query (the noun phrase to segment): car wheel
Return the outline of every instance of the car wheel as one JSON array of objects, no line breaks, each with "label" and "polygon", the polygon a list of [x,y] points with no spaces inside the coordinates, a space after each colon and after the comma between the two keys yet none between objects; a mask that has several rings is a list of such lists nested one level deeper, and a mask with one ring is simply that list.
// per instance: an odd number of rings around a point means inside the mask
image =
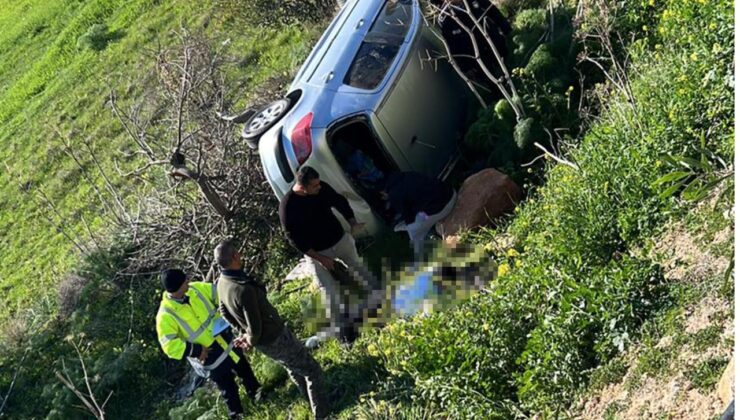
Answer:
[{"label": "car wheel", "polygon": [[273,102],[267,105],[255,113],[246,123],[242,131],[242,137],[248,141],[248,145],[258,142],[260,136],[268,130],[287,113],[291,105],[291,99],[284,98]]}]

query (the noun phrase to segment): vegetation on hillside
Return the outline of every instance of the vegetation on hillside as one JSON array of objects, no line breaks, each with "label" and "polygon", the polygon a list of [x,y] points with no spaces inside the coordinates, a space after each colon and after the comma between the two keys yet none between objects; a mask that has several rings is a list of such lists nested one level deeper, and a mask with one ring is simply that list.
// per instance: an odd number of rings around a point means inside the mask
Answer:
[{"label": "vegetation on hillside", "polygon": [[[653,337],[655,321],[670,317],[689,297],[708,292],[704,288],[669,282],[652,245],[668,222],[682,222],[698,200],[710,195],[716,203],[706,217],[718,220],[713,229],[726,229],[727,220],[717,216],[731,208],[732,173],[733,147],[733,22],[731,1],[644,0],[613,5],[598,1],[566,2],[554,15],[562,32],[545,42],[523,39],[527,28],[542,26],[551,12],[539,2],[526,1],[511,8],[516,24],[510,43],[534,49],[528,60],[514,47],[511,59],[533,123],[547,129],[570,128],[570,133],[555,151],[572,165],[547,160],[531,173],[512,165],[509,172],[538,185],[510,219],[495,229],[471,233],[465,239],[483,249],[499,268],[484,291],[454,308],[397,320],[380,330],[368,331],[348,350],[331,339],[314,353],[324,368],[331,401],[339,418],[472,418],[563,417],[576,398],[630,348]],[[49,373],[66,371],[83,389],[83,372],[75,347],[80,349],[95,396],[101,401],[112,394],[105,411],[109,417],[225,418],[225,411],[211,387],[201,388],[183,401],[173,395],[188,367],[163,359],[151,323],[160,296],[155,278],[137,267],[138,275],[119,277],[137,250],[127,232],[114,232],[111,242],[86,256],[73,272],[68,243],[61,252],[69,288],[82,291],[58,318],[53,303],[42,315],[18,317],[7,323],[0,344],[0,390],[12,389],[4,413],[19,417],[81,418],[78,399]],[[234,38],[234,44],[248,48],[243,67],[233,67],[226,75],[240,89],[266,80],[274,72],[290,72],[307,49],[306,32],[294,26],[274,33],[272,44]],[[0,120],[8,123],[0,138],[24,135],[27,142],[11,146],[38,160],[31,145],[40,143],[23,124],[14,98],[23,97],[36,111],[49,116],[62,99],[52,99],[78,79],[80,91],[103,97],[106,89],[68,69],[60,81],[32,95],[25,91],[35,85],[15,86],[0,107]],[[65,42],[74,44],[77,69],[105,71],[147,62],[130,56],[116,58],[129,38],[152,33],[134,26],[135,16],[147,16],[141,27],[173,12],[164,8],[153,14],[127,15],[129,20],[106,19],[109,31],[125,30],[126,37],[109,40],[102,50],[76,46],[96,21],[84,22]],[[273,393],[257,405],[243,399],[251,418],[307,418],[310,409],[279,367],[256,352],[250,357],[258,377]],[[512,125],[505,106],[496,104],[482,113],[468,135],[468,143],[483,150],[511,149],[522,160],[528,156],[518,151],[532,139]],[[272,283],[270,298],[301,338],[313,328],[301,319],[311,299],[310,287],[281,290]],[[62,210],[90,211],[71,205],[91,193],[77,172],[61,185],[49,186],[54,161],[36,167],[39,179]],[[53,119],[63,133],[101,118],[76,101],[63,104],[65,119]],[[9,302],[29,302],[29,295],[56,282],[50,274],[38,286],[18,287],[34,270],[32,265],[2,280],[23,296],[8,296]],[[691,373],[698,386],[707,387],[715,380],[719,362],[709,362]],[[598,62],[607,72],[602,74],[594,62],[579,60],[581,53],[603,58],[605,45],[619,45],[612,60]],[[113,123],[99,124],[87,135],[106,135],[123,144],[121,129]],[[713,290],[731,303],[732,282],[712,278]],[[10,272],[26,256],[19,251],[3,260],[0,273]],[[17,245],[11,235],[32,232],[34,224],[19,225],[2,239],[8,245]],[[267,263],[275,276],[286,272],[284,253]],[[561,63],[552,60],[553,51],[566,45],[573,54]],[[573,85],[578,69],[592,73],[588,84]],[[11,163],[19,181],[30,176],[22,163]],[[581,109],[572,95],[580,89],[587,106]],[[128,93],[137,98],[144,89],[131,82]],[[34,238],[37,247],[53,245],[48,238]],[[48,267],[61,257],[46,257],[39,267]],[[17,213],[3,215],[3,227],[10,225]],[[84,223],[68,227],[82,238]],[[29,75],[42,67],[18,67]],[[501,165],[491,153],[486,164]],[[293,60],[279,60],[286,48]],[[16,182],[6,191],[18,195]],[[71,190],[68,202],[58,199]]]}]

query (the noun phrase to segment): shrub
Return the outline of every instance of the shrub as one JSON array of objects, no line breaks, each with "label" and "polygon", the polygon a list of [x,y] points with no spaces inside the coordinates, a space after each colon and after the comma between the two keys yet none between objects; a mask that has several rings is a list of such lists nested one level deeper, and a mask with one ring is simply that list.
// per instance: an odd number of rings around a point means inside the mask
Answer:
[{"label": "shrub", "polygon": [[514,140],[517,146],[521,150],[525,150],[531,146],[536,140],[541,140],[544,134],[539,124],[531,117],[518,122],[514,131]]},{"label": "shrub", "polygon": [[547,29],[548,24],[546,10],[542,8],[524,10],[517,14],[512,26],[513,31],[512,36],[512,40],[515,47],[513,56],[521,62],[538,46],[539,41],[542,37]]},{"label": "shrub", "polygon": [[551,77],[556,67],[557,63],[550,51],[548,44],[540,44],[535,50],[529,60],[525,68],[525,72],[540,80]]},{"label": "shrub", "polygon": [[113,34],[108,29],[107,25],[103,24],[93,24],[86,32],[78,38],[77,43],[78,48],[86,48],[95,51],[102,51],[113,38]]}]

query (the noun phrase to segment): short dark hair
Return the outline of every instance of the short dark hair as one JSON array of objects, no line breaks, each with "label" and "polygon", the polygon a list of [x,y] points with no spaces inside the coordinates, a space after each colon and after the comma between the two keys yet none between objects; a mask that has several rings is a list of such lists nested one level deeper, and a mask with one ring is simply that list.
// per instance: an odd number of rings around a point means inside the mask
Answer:
[{"label": "short dark hair", "polygon": [[309,166],[303,166],[297,171],[296,177],[297,183],[303,187],[307,187],[311,181],[315,179],[319,179],[319,173],[313,168]]},{"label": "short dark hair", "polygon": [[231,263],[234,256],[238,251],[236,244],[231,240],[226,240],[219,243],[214,250],[214,259],[219,266],[223,269],[228,267]]},{"label": "short dark hair", "polygon": [[164,269],[160,274],[160,278],[162,285],[166,291],[171,293],[177,291],[182,285],[186,279],[186,275],[182,270],[178,269]]}]

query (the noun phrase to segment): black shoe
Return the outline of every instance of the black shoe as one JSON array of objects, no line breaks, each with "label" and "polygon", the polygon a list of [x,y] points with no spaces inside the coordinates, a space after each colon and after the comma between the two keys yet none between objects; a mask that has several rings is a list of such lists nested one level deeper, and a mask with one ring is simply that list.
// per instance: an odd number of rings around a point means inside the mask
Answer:
[{"label": "black shoe", "polygon": [[340,328],[339,339],[340,342],[345,345],[350,346],[356,341],[359,335],[357,328],[353,326],[345,326]]}]

